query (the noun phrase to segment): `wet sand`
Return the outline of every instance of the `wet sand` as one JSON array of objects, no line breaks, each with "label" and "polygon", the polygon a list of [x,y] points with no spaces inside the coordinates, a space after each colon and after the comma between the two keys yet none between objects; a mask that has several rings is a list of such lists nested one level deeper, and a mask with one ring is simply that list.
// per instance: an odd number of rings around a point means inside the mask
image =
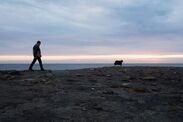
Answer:
[{"label": "wet sand", "polygon": [[183,68],[139,67],[105,67],[103,68],[95,68],[76,70],[54,71],[33,71],[35,72],[27,71],[0,71],[0,122],[55,122],[71,122],[101,122],[105,121],[114,122],[118,121],[131,122],[183,122]]}]

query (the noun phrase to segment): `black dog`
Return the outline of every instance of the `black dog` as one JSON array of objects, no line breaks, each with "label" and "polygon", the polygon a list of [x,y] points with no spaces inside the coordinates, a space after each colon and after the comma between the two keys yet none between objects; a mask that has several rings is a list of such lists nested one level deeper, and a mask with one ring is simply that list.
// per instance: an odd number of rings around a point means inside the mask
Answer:
[{"label": "black dog", "polygon": [[114,65],[118,65],[122,66],[123,60],[116,60],[114,64]]}]

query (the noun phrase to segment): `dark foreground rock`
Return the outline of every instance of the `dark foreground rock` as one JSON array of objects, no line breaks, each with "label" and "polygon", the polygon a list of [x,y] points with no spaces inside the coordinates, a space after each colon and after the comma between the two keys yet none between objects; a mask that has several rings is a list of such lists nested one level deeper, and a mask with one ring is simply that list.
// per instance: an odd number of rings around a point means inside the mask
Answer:
[{"label": "dark foreground rock", "polygon": [[116,121],[133,122],[183,122],[183,68],[167,68],[145,67],[111,67],[107,68],[90,69],[57,71],[47,71],[43,72],[37,71],[32,72],[26,71],[0,71],[0,122],[50,122],[55,121],[90,122]]}]

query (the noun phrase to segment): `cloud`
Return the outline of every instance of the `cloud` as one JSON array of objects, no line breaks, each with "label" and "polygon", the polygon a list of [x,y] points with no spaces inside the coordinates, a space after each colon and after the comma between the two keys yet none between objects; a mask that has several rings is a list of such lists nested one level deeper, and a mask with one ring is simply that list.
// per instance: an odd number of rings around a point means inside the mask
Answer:
[{"label": "cloud", "polygon": [[[43,41],[45,45],[42,47],[46,54],[75,54],[73,53],[82,54],[108,54],[131,53],[161,53],[159,52],[168,53],[181,53],[183,50],[180,45],[182,45],[183,21],[182,13],[183,14],[182,6],[183,2],[180,0],[169,0],[168,2],[165,0],[95,0],[56,0],[52,1],[48,0],[7,0],[0,2],[0,44],[4,46],[0,50],[0,54],[31,54],[32,45],[39,39]],[[30,50],[26,49],[30,48]]]}]

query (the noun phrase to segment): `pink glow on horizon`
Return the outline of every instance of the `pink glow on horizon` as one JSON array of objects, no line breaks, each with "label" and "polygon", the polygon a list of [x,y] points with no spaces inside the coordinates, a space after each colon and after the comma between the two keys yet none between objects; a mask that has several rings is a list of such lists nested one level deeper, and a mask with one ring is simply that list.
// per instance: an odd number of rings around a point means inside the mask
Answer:
[{"label": "pink glow on horizon", "polygon": [[[42,59],[45,62],[55,62],[60,63],[58,62],[65,63],[92,63],[90,62],[97,63],[107,63],[112,62],[115,60],[123,60],[127,63],[170,63],[168,62],[180,63],[183,59],[183,54],[173,55],[159,55],[155,54],[147,55],[129,55],[126,54],[122,55],[63,55],[47,56],[43,56]],[[6,63],[7,62],[29,62],[31,61],[33,57],[32,56],[24,55],[1,55],[0,58],[0,62]]]}]

